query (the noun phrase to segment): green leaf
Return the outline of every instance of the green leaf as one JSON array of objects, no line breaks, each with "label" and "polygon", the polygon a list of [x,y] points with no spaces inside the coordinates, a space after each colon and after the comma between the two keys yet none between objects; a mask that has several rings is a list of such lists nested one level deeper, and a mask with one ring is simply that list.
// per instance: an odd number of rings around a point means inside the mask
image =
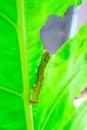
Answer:
[{"label": "green leaf", "polygon": [[[56,1],[49,2],[45,0],[43,1],[36,0],[38,1],[24,0],[4,0],[6,1],[1,0],[0,3],[0,130],[31,130],[33,129],[31,112],[31,107],[29,103],[29,98],[30,94],[29,87],[29,83],[28,83],[30,80],[30,87],[32,87],[35,81],[35,74],[37,70],[37,67],[39,63],[42,52],[42,45],[40,41],[39,34],[40,27],[44,24],[47,18],[50,13],[55,13],[58,11],[62,16],[64,13],[69,5],[75,5],[80,4],[81,1],[79,0],[76,2],[73,0],[70,2],[67,0],[65,2],[59,1],[60,2]],[[27,49],[26,51],[26,47],[27,45]],[[58,7],[57,5],[58,2]]]},{"label": "green leaf", "polygon": [[26,58],[27,53],[25,45],[26,45],[25,23],[24,20],[24,5],[23,1],[19,0],[20,1],[14,1],[9,0],[3,1],[1,0],[0,3],[0,130],[25,130],[30,128],[32,130],[32,124],[31,109],[29,103],[29,90],[28,77],[27,56]]},{"label": "green leaf", "polygon": [[80,4],[81,4],[82,0],[51,0],[50,2],[47,0],[25,0],[25,18],[26,22],[27,40],[28,57],[29,69],[29,80],[30,86],[31,88],[34,84],[36,80],[37,68],[39,64],[43,49],[43,45],[41,43],[40,39],[40,35],[39,33],[41,28],[45,23],[49,15],[53,14],[57,14],[59,16],[63,16],[66,11],[67,10],[69,6],[74,5],[72,6],[76,6]]},{"label": "green leaf", "polygon": [[73,112],[72,115],[69,120],[67,124],[63,129],[64,130],[68,130],[66,129],[72,130],[77,129],[82,130],[86,130],[87,128],[87,121],[86,123],[87,117],[87,98],[86,101],[82,103],[80,107]]},{"label": "green leaf", "polygon": [[[65,127],[66,129],[67,124],[71,118],[73,121],[71,122],[71,126],[67,127],[69,130],[73,130],[72,128],[76,129],[75,128],[75,124],[78,125],[78,120],[80,120],[82,119],[82,125],[84,129],[87,126],[84,122],[83,124],[83,120],[87,120],[87,116],[86,111],[87,110],[86,103],[81,107],[85,109],[80,110],[75,108],[74,109],[73,102],[75,97],[79,95],[80,95],[80,93],[84,88],[87,84],[87,35],[86,37],[87,31],[87,22],[80,30],[78,34],[73,38],[65,43],[56,53],[51,59],[46,68],[44,78],[44,82],[39,98],[39,104],[33,106],[34,119],[35,129],[38,130],[42,129],[49,130],[47,129],[54,130],[58,130],[56,129],[63,130]],[[78,113],[76,112],[80,111],[79,113],[81,113],[81,117],[83,116],[83,118],[82,118],[78,117]],[[73,119],[72,118],[72,113],[74,113],[75,119],[76,120]],[[83,115],[85,115],[86,113],[86,116]]]}]

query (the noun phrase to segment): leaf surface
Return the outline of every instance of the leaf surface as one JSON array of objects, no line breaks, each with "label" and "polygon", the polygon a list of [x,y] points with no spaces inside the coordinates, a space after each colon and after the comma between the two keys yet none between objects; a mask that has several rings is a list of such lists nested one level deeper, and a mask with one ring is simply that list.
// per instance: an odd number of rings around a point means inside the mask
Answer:
[{"label": "leaf surface", "polygon": [[[84,120],[87,120],[87,115],[86,113],[87,107],[85,102],[82,106],[82,110],[81,108],[78,109],[73,106],[73,102],[75,98],[75,97],[80,96],[80,92],[86,87],[87,83],[87,35],[86,37],[87,29],[87,22],[80,30],[78,34],[73,38],[66,42],[56,53],[51,59],[46,68],[44,78],[44,82],[39,98],[39,104],[33,106],[34,120],[35,125],[35,129],[38,130],[42,129],[46,130],[50,129],[51,130],[58,130],[56,129],[62,130],[65,128],[70,130],[77,129],[79,121],[80,122],[83,124],[79,126],[79,128],[81,130],[85,130],[83,128],[87,127],[86,122],[85,124]],[[39,124],[36,123],[39,122]],[[72,122],[71,123],[71,124],[68,123]]]},{"label": "leaf surface", "polygon": [[[25,43],[26,45],[25,33],[24,16],[23,18],[24,11],[24,7],[23,9],[24,4],[23,1],[17,1],[13,0],[13,1],[6,0],[5,2],[2,0],[0,2],[0,130],[24,130],[28,129],[27,120],[29,121],[29,116],[31,116],[26,114],[30,114],[30,108],[28,104],[29,85],[28,84],[28,69],[25,68],[27,68],[26,53],[27,53],[26,50]],[[30,127],[31,129],[31,124]]]},{"label": "leaf surface", "polygon": [[37,68],[39,64],[40,60],[43,50],[43,46],[40,40],[40,30],[41,28],[45,23],[49,15],[53,14],[57,14],[59,16],[63,16],[64,14],[71,5],[76,6],[80,4],[81,4],[82,0],[52,0],[50,2],[47,0],[33,0],[35,1],[29,0],[25,0],[25,13],[26,27],[27,41],[28,59],[29,67],[28,65],[29,69],[29,78],[30,86],[31,88],[34,84],[36,80]]},{"label": "leaf surface", "polygon": [[[31,116],[31,110],[29,104],[29,88],[28,79],[30,82],[30,87],[32,87],[35,81],[36,76],[35,76],[40,59],[42,51],[42,45],[40,41],[39,35],[39,31],[41,27],[45,22],[47,18],[50,13],[55,13],[58,11],[60,15],[63,15],[69,5],[77,5],[81,3],[81,0],[79,0],[76,2],[73,0],[70,3],[69,0],[65,1],[68,2],[65,4],[64,2],[60,1],[54,1],[49,2],[46,0],[42,1],[38,0],[34,1],[28,0],[4,0],[6,1],[1,0],[0,3],[0,130],[27,130],[31,130],[32,124],[31,126],[32,121]],[[27,45],[27,49],[26,51],[26,47]]]}]

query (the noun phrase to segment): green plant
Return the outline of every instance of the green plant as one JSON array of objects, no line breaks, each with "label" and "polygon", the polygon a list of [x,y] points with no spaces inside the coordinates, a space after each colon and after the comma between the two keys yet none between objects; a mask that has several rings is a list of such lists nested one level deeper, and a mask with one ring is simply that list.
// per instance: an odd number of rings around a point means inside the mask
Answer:
[{"label": "green plant", "polygon": [[41,57],[43,50],[43,46],[40,40],[39,35],[39,31],[41,27],[45,22],[49,14],[53,14],[55,13],[60,16],[63,16],[65,12],[70,5],[74,5],[76,6],[80,4],[82,0],[64,0],[66,1],[58,0],[51,0],[49,3],[48,0],[37,0],[33,1],[29,0],[7,0],[3,1],[1,0],[0,3],[0,130],[48,130],[84,130],[87,126],[86,122],[87,118],[87,107],[86,105],[87,101],[85,100],[78,109],[73,107],[73,101],[76,96],[79,95],[87,83],[86,76],[87,78],[87,48],[86,50],[87,42],[87,35],[86,37],[87,29],[87,23],[82,27],[77,35],[73,38],[65,43],[55,54],[51,59],[48,64],[45,70],[43,86],[40,93],[39,98],[39,104],[35,104],[32,106],[29,102],[32,88],[34,84],[37,79],[37,69],[40,62]]}]

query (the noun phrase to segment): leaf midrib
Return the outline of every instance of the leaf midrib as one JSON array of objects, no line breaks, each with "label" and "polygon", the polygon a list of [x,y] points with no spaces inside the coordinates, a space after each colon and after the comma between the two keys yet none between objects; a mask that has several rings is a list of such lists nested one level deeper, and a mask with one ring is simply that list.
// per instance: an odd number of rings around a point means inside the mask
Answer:
[{"label": "leaf midrib", "polygon": [[23,98],[25,112],[26,120],[26,124],[27,130],[33,130],[32,112],[32,108],[30,104],[29,103],[29,84],[28,69],[27,55],[26,46],[26,33],[24,17],[24,0],[17,0],[16,2],[17,6],[18,16],[18,20],[17,24],[5,14],[4,13],[0,11],[0,16],[12,26],[15,28],[13,29],[17,29],[16,30],[18,37],[20,52],[21,66],[22,75],[23,85],[23,92],[22,94],[13,90],[5,88],[2,86],[0,86],[0,90],[1,89],[8,92],[12,93],[16,95],[21,96],[22,100]]},{"label": "leaf midrib", "polygon": [[17,3],[18,19],[18,32],[17,30],[18,34],[19,45],[20,51],[21,67],[22,71],[23,85],[24,89],[23,94],[24,107],[25,111],[26,121],[27,130],[33,130],[32,111],[31,105],[29,103],[29,95],[30,97],[29,88],[28,69],[27,55],[26,44],[26,35],[25,22],[24,7],[24,0],[18,0]]}]

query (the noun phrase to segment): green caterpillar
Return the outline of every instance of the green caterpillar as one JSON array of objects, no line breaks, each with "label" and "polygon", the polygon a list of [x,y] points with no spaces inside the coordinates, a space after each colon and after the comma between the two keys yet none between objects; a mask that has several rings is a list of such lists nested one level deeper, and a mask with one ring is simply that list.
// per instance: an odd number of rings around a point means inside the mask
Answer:
[{"label": "green caterpillar", "polygon": [[46,66],[49,61],[50,57],[50,55],[48,51],[49,50],[44,50],[40,64],[38,68],[37,79],[35,86],[33,88],[33,92],[32,97],[30,101],[31,105],[32,104],[38,103],[38,98],[41,88],[43,84],[44,76],[44,71]]}]

